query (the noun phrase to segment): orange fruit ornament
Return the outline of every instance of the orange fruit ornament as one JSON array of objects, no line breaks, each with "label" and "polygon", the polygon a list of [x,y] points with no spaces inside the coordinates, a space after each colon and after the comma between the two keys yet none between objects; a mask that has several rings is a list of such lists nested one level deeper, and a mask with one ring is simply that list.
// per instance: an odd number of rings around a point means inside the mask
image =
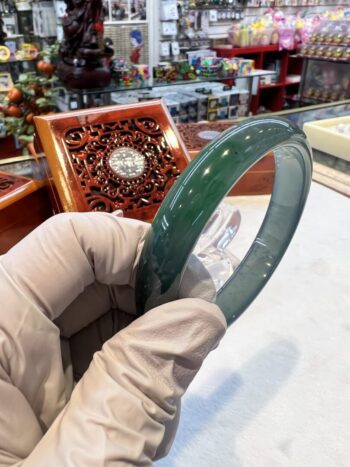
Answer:
[{"label": "orange fruit ornament", "polygon": [[35,113],[31,112],[27,114],[25,118],[27,124],[32,124],[33,122],[34,114]]},{"label": "orange fruit ornament", "polygon": [[37,85],[39,84],[34,83],[33,84],[29,84],[28,87],[34,91],[36,96],[41,95],[42,95],[42,90],[41,86]]},{"label": "orange fruit ornament", "polygon": [[43,72],[44,69],[46,65],[46,62],[43,60],[41,60],[37,62],[36,67],[38,71]]},{"label": "orange fruit ornament", "polygon": [[14,105],[10,105],[7,109],[7,113],[9,116],[18,118],[22,117],[23,113],[21,108],[16,105],[12,104]]},{"label": "orange fruit ornament", "polygon": [[19,89],[15,87],[14,87],[8,91],[7,95],[7,99],[12,103],[18,103],[22,102],[23,98],[23,92]]},{"label": "orange fruit ornament", "polygon": [[50,63],[45,62],[45,66],[43,68],[42,72],[48,76],[49,77],[51,77],[54,71],[54,66]]}]

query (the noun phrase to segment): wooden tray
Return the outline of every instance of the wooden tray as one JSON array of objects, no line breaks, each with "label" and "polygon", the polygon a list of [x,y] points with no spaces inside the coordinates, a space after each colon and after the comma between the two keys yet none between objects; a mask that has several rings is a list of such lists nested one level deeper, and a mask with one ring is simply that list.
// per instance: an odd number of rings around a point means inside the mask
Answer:
[{"label": "wooden tray", "polygon": [[37,181],[0,171],[0,254],[3,254],[36,227],[52,215],[52,211],[51,206],[46,188],[46,184],[42,181]]}]

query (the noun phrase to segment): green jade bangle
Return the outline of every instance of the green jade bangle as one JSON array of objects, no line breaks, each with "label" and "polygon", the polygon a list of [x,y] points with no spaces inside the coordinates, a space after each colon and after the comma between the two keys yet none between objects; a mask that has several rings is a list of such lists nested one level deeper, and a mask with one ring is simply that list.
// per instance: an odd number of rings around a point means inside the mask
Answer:
[{"label": "green jade bangle", "polygon": [[218,138],[205,147],[180,176],[167,195],[156,216],[147,235],[141,255],[136,277],[136,303],[138,312],[142,313],[154,307],[177,299],[180,283],[190,255],[204,228],[217,207],[230,190],[249,168],[269,152],[273,151],[275,160],[275,177],[272,195],[264,220],[256,237],[247,253],[233,274],[217,293],[215,302],[223,312],[229,325],[237,319],[255,298],[271,276],[280,261],[290,242],[300,219],[310,187],[312,171],[312,160],[311,151],[304,133],[288,121],[281,118],[266,117],[246,120],[237,126],[226,131]]}]

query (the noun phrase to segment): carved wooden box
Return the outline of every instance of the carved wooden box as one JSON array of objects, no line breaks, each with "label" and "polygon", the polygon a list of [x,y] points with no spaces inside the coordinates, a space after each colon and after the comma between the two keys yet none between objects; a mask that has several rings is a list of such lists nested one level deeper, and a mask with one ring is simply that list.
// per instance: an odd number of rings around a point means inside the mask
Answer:
[{"label": "carved wooden box", "polygon": [[203,148],[224,131],[236,125],[234,121],[224,121],[201,122],[195,123],[177,124],[178,129],[186,147],[191,157],[194,157]]},{"label": "carved wooden box", "polygon": [[0,171],[0,254],[4,253],[52,214],[51,206],[46,189],[45,183],[41,181],[35,181],[28,178],[15,175]]},{"label": "carved wooden box", "polygon": [[68,211],[99,211],[112,212],[120,208],[125,216],[151,221],[169,189],[190,159],[176,128],[162,101],[151,101],[123,106],[112,106],[46,116],[35,117],[35,122],[39,144],[46,155],[63,210]]},{"label": "carved wooden box", "polygon": [[[270,153],[252,167],[236,184],[229,194],[230,196],[241,195],[253,195],[272,194],[274,179],[274,158],[272,153]],[[195,157],[210,141],[218,136],[222,132],[235,125],[235,121],[217,121],[213,122],[203,122],[184,124],[178,124],[177,126],[181,136],[189,152],[191,158]]]}]

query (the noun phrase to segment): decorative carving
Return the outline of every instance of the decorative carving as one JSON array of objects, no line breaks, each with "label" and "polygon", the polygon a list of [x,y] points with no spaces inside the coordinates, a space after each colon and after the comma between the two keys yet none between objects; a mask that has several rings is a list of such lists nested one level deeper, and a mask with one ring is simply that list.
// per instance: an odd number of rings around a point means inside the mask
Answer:
[{"label": "decorative carving", "polygon": [[14,177],[6,176],[1,176],[0,174],[0,191],[8,191],[9,188],[15,184],[15,179]]},{"label": "decorative carving", "polygon": [[[272,153],[268,153],[264,158],[252,166],[249,170],[236,184],[229,193],[229,196],[248,195],[254,195],[271,194],[274,181],[274,158]],[[184,124],[178,124],[177,127],[184,142],[192,158],[194,158],[203,148],[224,131],[235,125],[235,121],[215,121],[211,122],[204,122]]]},{"label": "decorative carving", "polygon": [[65,0],[67,5],[66,14],[62,20],[62,24],[64,32],[64,39],[60,47],[60,55],[61,59],[56,70],[61,81],[73,88],[79,89],[104,87],[109,84],[111,77],[111,73],[109,68],[105,67],[102,58],[113,55],[113,50],[103,43],[103,13],[102,0]]},{"label": "decorative carving", "polygon": [[211,140],[218,136],[222,132],[235,125],[234,121],[216,121],[214,122],[206,122],[182,124],[178,124],[177,127],[184,142],[186,146],[189,151],[199,151],[205,147]]},{"label": "decorative carving", "polygon": [[172,184],[187,165],[190,159],[175,126],[162,101],[154,100],[135,104],[112,106],[81,110],[47,116],[37,116],[34,120],[41,147],[46,155],[61,204],[64,211],[113,211],[121,208],[125,216],[148,221],[152,219]]},{"label": "decorative carving", "polygon": [[31,181],[27,178],[15,175],[10,174],[6,172],[0,171],[0,206],[2,200],[7,197],[10,193],[13,194],[18,188],[22,189],[24,185],[26,185]]},{"label": "decorative carving", "polygon": [[145,166],[145,158],[142,153],[139,152],[134,149],[127,147],[120,147],[113,151],[109,159],[109,164],[112,169],[116,174],[129,179],[138,177],[144,172]]},{"label": "decorative carving", "polygon": [[[174,180],[180,173],[163,133],[155,119],[148,117],[126,119],[102,125],[89,125],[67,130],[64,136],[64,140],[72,167],[85,198],[88,210],[111,212],[118,209],[122,209],[125,214],[138,208],[161,203]],[[117,166],[112,162],[115,154],[120,155],[124,166]],[[144,163],[140,165],[140,154]]]}]

